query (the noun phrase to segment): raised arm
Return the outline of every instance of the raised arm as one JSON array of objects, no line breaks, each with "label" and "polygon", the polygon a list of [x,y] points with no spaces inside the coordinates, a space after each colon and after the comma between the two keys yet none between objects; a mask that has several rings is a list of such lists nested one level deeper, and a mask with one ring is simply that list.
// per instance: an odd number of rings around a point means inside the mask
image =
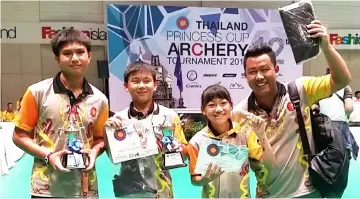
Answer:
[{"label": "raised arm", "polygon": [[310,34],[313,34],[312,37],[317,38],[315,37],[321,38],[321,48],[324,54],[330,69],[331,83],[331,93],[333,93],[343,88],[349,84],[351,80],[351,75],[348,69],[347,65],[344,60],[341,56],[329,42],[326,27],[323,26],[322,22],[318,20],[314,20],[310,25],[308,25],[309,30],[308,30]]}]

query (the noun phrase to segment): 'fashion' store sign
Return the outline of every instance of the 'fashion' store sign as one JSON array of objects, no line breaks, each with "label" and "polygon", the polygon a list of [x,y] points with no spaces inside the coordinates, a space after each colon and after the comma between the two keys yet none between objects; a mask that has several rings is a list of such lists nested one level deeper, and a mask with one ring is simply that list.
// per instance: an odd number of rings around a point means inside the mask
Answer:
[{"label": "'fashion' store sign", "polygon": [[39,23],[33,22],[21,22],[17,23],[2,23],[0,33],[1,43],[25,43],[32,44],[36,43],[45,44],[49,44],[51,39],[56,35],[56,33],[66,28],[71,27],[78,29],[85,33],[91,40],[93,45],[105,45],[107,40],[107,36],[106,29],[104,24],[85,23],[55,22],[43,22]]},{"label": "'fashion' store sign", "polygon": [[360,30],[356,29],[351,29],[347,30],[341,29],[343,30],[329,30],[329,42],[337,49],[360,49]]}]

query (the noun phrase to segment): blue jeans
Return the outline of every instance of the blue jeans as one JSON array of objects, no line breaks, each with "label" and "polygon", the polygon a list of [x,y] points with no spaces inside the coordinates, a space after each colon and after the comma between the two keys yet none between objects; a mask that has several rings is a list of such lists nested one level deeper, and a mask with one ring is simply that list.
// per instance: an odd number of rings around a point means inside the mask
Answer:
[{"label": "blue jeans", "polygon": [[350,130],[347,122],[339,121],[332,121],[332,122],[334,125],[341,133],[344,144],[344,146],[352,152],[352,157],[356,160],[358,155],[359,147]]}]

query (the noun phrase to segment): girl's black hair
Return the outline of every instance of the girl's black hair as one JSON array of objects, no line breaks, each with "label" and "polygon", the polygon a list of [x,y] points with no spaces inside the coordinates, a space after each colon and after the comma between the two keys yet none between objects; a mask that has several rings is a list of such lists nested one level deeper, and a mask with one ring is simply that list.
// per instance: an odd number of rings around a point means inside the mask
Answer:
[{"label": "girl's black hair", "polygon": [[218,84],[214,84],[216,85],[211,85],[206,88],[203,92],[201,96],[201,110],[203,110],[205,108],[206,104],[213,100],[217,98],[220,99],[226,99],[232,106],[232,101],[230,95],[230,94],[226,88]]}]

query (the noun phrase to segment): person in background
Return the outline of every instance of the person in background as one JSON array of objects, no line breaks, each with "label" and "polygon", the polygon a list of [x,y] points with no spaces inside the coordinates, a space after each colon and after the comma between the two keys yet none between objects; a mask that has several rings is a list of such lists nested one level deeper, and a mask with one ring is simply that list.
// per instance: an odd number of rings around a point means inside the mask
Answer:
[{"label": "person in background", "polygon": [[125,90],[131,95],[132,101],[126,109],[116,113],[107,120],[106,125],[112,126],[121,130],[122,122],[132,120],[134,120],[141,124],[143,133],[149,131],[154,133],[156,137],[157,143],[160,153],[156,155],[146,157],[127,161],[121,163],[120,177],[114,180],[114,186],[115,196],[120,195],[126,197],[132,195],[137,195],[138,197],[161,198],[173,198],[174,196],[172,180],[169,170],[163,169],[162,167],[164,159],[162,153],[166,150],[166,146],[162,142],[163,134],[161,130],[157,130],[156,125],[164,123],[166,119],[170,123],[175,127],[173,135],[179,144],[174,150],[180,149],[185,161],[187,157],[187,143],[182,128],[180,119],[177,113],[173,110],[154,102],[153,95],[157,87],[156,80],[156,72],[153,66],[140,60],[130,64],[126,68],[124,74],[124,82]]},{"label": "person in background", "polygon": [[[51,41],[51,45],[55,60],[59,66],[60,70],[55,77],[44,80],[29,86],[22,99],[20,112],[14,120],[15,128],[13,135],[13,141],[20,148],[34,157],[34,162],[31,177],[30,192],[31,198],[53,198],[98,197],[98,187],[96,171],[94,167],[96,158],[104,151],[103,129],[109,113],[108,100],[104,94],[85,79],[85,75],[92,57],[90,39],[86,34],[73,28],[67,28],[60,31]],[[66,149],[66,133],[58,129],[67,128],[70,122],[80,128],[84,128],[85,134],[77,135],[85,147],[80,152],[85,156],[85,169],[68,169],[63,162],[65,156],[71,152]]]},{"label": "person in background", "polygon": [[3,121],[6,122],[10,122],[14,119],[15,115],[15,112],[13,110],[13,103],[9,102],[7,105],[7,108],[4,112],[3,110],[2,117]]},{"label": "person in background", "polygon": [[[344,144],[344,146],[349,150],[347,151],[348,155],[347,156],[351,158],[351,154],[356,161],[358,155],[359,147],[349,128],[349,118],[353,111],[354,106],[353,108],[352,90],[350,86],[347,86],[334,93],[329,97],[321,100],[318,103],[313,105],[311,109],[318,108],[321,113],[327,116],[331,119],[332,123],[341,133]],[[326,75],[330,75],[330,68],[326,68]],[[349,165],[346,166],[348,167],[343,169],[347,170],[346,174],[349,174]]]},{"label": "person in background", "polygon": [[355,94],[354,101],[359,102],[360,102],[360,91],[356,91]]},{"label": "person in background", "polygon": [[[254,170],[257,175],[261,172],[260,165],[263,159],[263,150],[259,140],[258,136],[267,140],[263,135],[265,134],[265,123],[263,119],[252,114],[245,115],[245,113],[242,113],[243,117],[237,113],[231,113],[232,109],[232,101],[228,90],[220,85],[216,84],[208,87],[203,91],[201,98],[201,109],[202,113],[207,119],[207,126],[195,134],[191,139],[188,146],[189,157],[190,161],[189,169],[192,184],[196,186],[202,186],[202,198],[250,198],[249,165]],[[248,147],[249,150],[248,155],[240,170],[236,172],[224,172],[220,166],[210,162],[209,166],[205,174],[200,174],[195,171],[200,150],[208,150],[200,147],[203,143],[213,139],[233,145]],[[269,143],[265,143],[264,151],[268,151],[269,154],[264,154],[267,159],[274,163],[274,157]],[[237,120],[238,122],[232,121],[231,116]]]},{"label": "person in background", "polygon": [[353,107],[354,105],[353,111],[350,116],[349,119],[349,125],[352,126],[360,126],[360,91],[356,91],[355,93],[355,97],[353,99]]},{"label": "person in background", "polygon": [[[349,157],[351,157],[351,151],[355,161],[359,152],[359,147],[356,141],[351,132],[348,124],[350,115],[353,111],[353,106],[352,91],[350,86],[346,86],[346,87],[338,91],[333,93],[330,97],[323,99],[318,102],[320,112],[329,117],[335,126],[341,133],[344,142],[344,146],[348,149]],[[326,68],[326,75],[330,75],[330,68]],[[350,168],[345,168],[348,169]]]},{"label": "person in background", "polygon": [[[275,53],[269,45],[261,43],[249,47],[244,57],[244,66],[245,76],[252,91],[250,95],[233,108],[236,110],[241,110],[248,111],[262,117],[266,122],[266,135],[275,154],[276,162],[275,166],[267,166],[268,175],[265,181],[265,186],[257,186],[257,197],[266,198],[292,198],[296,197],[307,198],[321,198],[320,192],[312,185],[308,170],[308,165],[303,156],[304,151],[302,146],[296,118],[296,113],[287,91],[287,85],[277,81],[277,74],[279,71]],[[325,76],[315,77],[316,76],[300,77],[295,80],[295,83],[300,96],[300,100],[301,110],[304,115],[305,128],[308,130],[308,137],[311,150],[314,150],[314,142],[312,132],[309,107],[320,100],[328,97],[333,93],[343,88],[349,84],[351,80],[351,75],[344,60],[329,42],[327,30],[319,20],[315,20],[306,26],[311,37],[320,39],[320,46],[330,68],[330,74]],[[330,189],[328,195],[333,195]]]}]

